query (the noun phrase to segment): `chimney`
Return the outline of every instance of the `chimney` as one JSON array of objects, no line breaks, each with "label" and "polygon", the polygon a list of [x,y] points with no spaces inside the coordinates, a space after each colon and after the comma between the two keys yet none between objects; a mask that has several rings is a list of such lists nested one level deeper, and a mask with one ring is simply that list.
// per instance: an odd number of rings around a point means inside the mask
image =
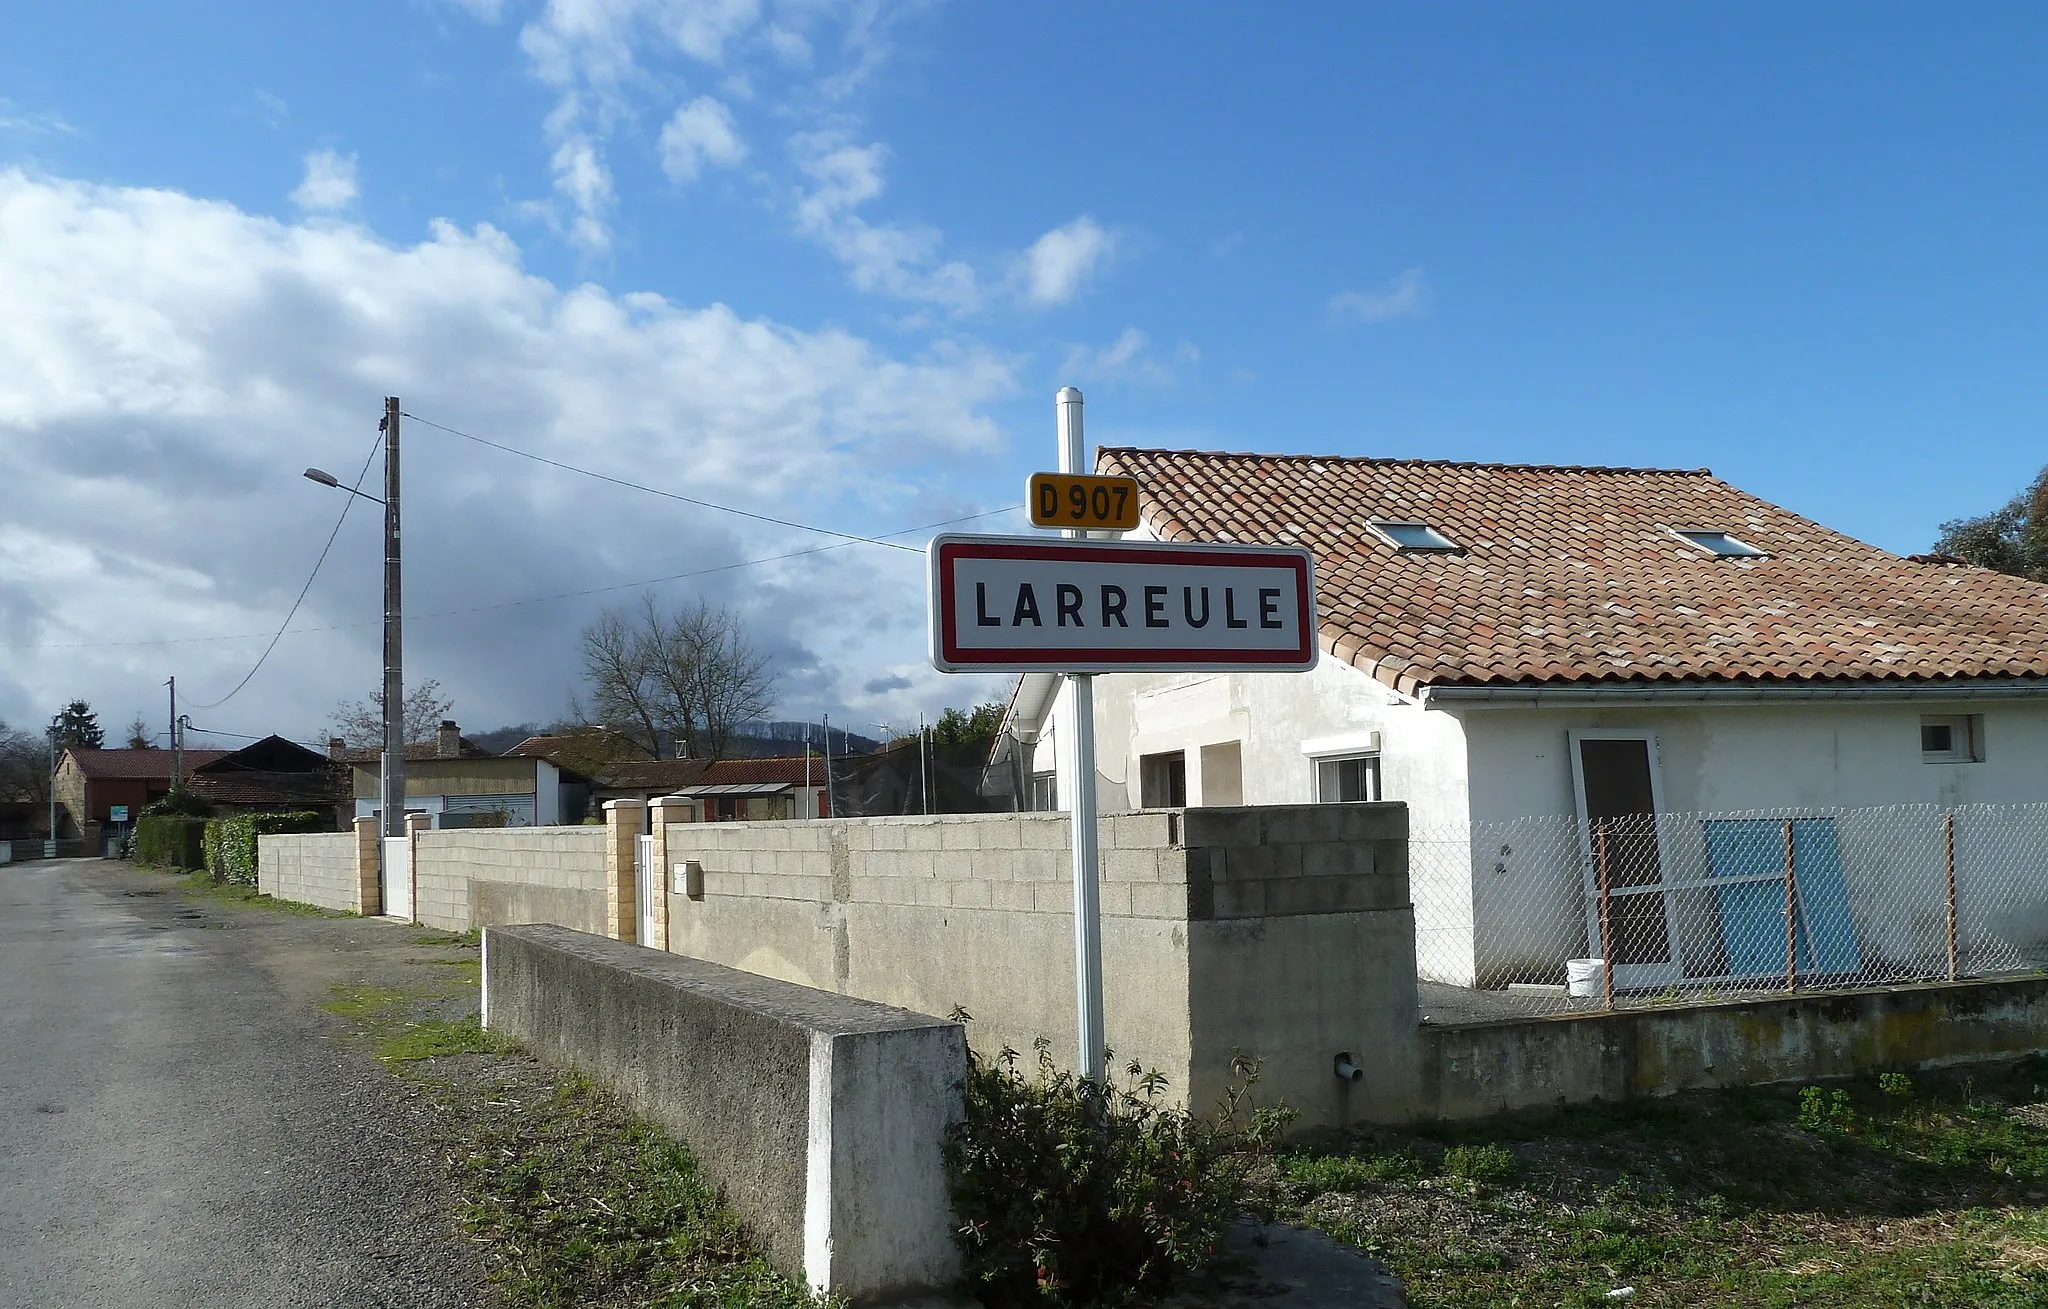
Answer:
[{"label": "chimney", "polygon": [[453,720],[442,720],[438,727],[436,756],[440,758],[455,758],[460,756],[461,740],[457,723]]},{"label": "chimney", "polygon": [[327,742],[327,756],[330,760],[339,761],[345,757],[347,747],[344,739],[340,737],[330,737]]}]

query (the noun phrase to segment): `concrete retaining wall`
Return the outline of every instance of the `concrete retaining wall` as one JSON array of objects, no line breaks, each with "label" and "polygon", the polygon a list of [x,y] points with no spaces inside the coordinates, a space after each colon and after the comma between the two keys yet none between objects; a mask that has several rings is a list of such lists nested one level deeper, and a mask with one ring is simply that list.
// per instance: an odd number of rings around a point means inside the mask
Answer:
[{"label": "concrete retaining wall", "polygon": [[261,893],[280,899],[348,912],[361,912],[356,836],[353,832],[332,833],[261,835],[258,839],[258,888]]},{"label": "concrete retaining wall", "polygon": [[[1101,829],[1104,980],[1108,1040],[1120,1065],[1134,1059],[1166,1074],[1175,1093],[1206,1109],[1227,1084],[1237,1051],[1265,1061],[1260,1094],[1287,1100],[1308,1124],[1412,1116],[1418,1082],[1412,911],[1407,898],[1406,808],[1386,804],[1140,812],[1104,816]],[[1069,820],[1063,813],[666,826],[668,949],[810,986],[934,1014],[965,1007],[976,1047],[1028,1049],[1042,1035],[1064,1062],[1076,1048]],[[1355,1087],[1333,1076],[1337,1052],[1372,1053],[1372,1081]],[[693,861],[702,868],[702,899],[681,894],[675,869]]]},{"label": "concrete retaining wall", "polygon": [[817,1288],[862,1304],[947,1289],[959,1270],[941,1148],[948,1128],[960,1117],[965,1053],[962,1030],[952,1023],[552,926],[488,927],[484,940],[485,1021],[490,1028],[521,1038],[543,1059],[573,1065],[606,1080],[635,1108],[686,1141],[777,1266]]},{"label": "concrete retaining wall", "polygon": [[2048,978],[1921,985],[1559,1018],[1424,1029],[1424,1103],[1436,1117],[1465,1118],[1512,1110],[1710,1088],[1835,1077],[2022,1055],[2048,1047]]},{"label": "concrete retaining wall", "polygon": [[594,924],[589,897],[596,896],[596,914],[602,915],[606,882],[606,828],[578,827],[425,830],[414,836],[415,918],[425,924],[454,932],[505,922],[551,921],[579,927]]}]

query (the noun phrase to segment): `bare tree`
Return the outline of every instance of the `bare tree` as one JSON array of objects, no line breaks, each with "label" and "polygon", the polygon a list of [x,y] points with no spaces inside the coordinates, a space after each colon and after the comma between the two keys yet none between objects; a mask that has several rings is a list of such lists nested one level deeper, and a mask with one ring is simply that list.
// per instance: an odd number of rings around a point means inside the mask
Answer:
[{"label": "bare tree", "polygon": [[644,598],[639,613],[609,609],[583,631],[584,668],[596,720],[628,733],[659,756],[667,745],[683,757],[722,758],[740,724],[765,716],[772,709],[775,678],[768,656],[754,645],[736,611],[699,599],[694,605],[667,614],[651,595]]},{"label": "bare tree", "polygon": [[48,739],[44,736],[14,729],[0,721],[0,799],[31,802],[39,804],[47,802],[51,782]]},{"label": "bare tree", "polygon": [[[338,703],[330,734],[341,737],[351,749],[381,749],[385,742],[383,707],[383,690],[379,686],[366,700]],[[434,741],[439,724],[453,707],[453,698],[442,698],[439,681],[431,679],[407,692],[402,707],[404,740],[408,745]]]},{"label": "bare tree", "polygon": [[128,728],[127,749],[148,749],[155,748],[154,734],[142,714],[138,712]]}]

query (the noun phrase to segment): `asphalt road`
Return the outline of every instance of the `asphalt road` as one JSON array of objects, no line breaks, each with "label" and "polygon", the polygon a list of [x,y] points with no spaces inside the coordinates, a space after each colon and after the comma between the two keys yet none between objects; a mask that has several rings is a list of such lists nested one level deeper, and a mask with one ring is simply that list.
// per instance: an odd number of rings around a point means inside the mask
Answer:
[{"label": "asphalt road", "polygon": [[344,924],[185,904],[165,879],[93,860],[0,865],[0,1306],[447,1306],[485,1303],[475,1254],[454,1228],[453,1207],[433,1145],[432,1107],[359,1050],[342,1045],[295,975],[292,949],[322,948],[294,938],[295,920],[311,930]]}]

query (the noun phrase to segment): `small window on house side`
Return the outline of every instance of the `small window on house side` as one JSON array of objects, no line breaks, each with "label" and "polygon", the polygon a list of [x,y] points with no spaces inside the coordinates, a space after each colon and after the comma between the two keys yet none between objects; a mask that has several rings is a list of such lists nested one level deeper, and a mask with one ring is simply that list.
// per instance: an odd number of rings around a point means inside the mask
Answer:
[{"label": "small window on house side", "polygon": [[1035,812],[1053,812],[1059,810],[1058,793],[1055,772],[1048,771],[1033,774],[1031,780],[1031,793],[1029,799],[1029,809]]},{"label": "small window on house side", "polygon": [[1141,760],[1141,806],[1145,808],[1177,808],[1186,806],[1186,773],[1184,752],[1175,752],[1143,756]]},{"label": "small window on house side", "polygon": [[1379,520],[1372,520],[1367,524],[1374,532],[1402,551],[1429,552],[1441,552],[1458,551],[1461,547],[1426,523]]},{"label": "small window on house side", "polygon": [[1921,752],[1924,763],[1980,762],[1984,759],[1982,715],[1941,715],[1922,717],[1920,721]]},{"label": "small window on house side", "polygon": [[1378,754],[1362,754],[1353,756],[1321,758],[1316,761],[1317,779],[1317,799],[1319,803],[1342,803],[1379,800],[1381,796],[1380,785],[1380,762]]},{"label": "small window on house side", "polygon": [[1674,529],[1674,534],[1685,541],[1719,557],[1742,557],[1747,558],[1768,557],[1767,552],[1752,546],[1723,531]]}]

